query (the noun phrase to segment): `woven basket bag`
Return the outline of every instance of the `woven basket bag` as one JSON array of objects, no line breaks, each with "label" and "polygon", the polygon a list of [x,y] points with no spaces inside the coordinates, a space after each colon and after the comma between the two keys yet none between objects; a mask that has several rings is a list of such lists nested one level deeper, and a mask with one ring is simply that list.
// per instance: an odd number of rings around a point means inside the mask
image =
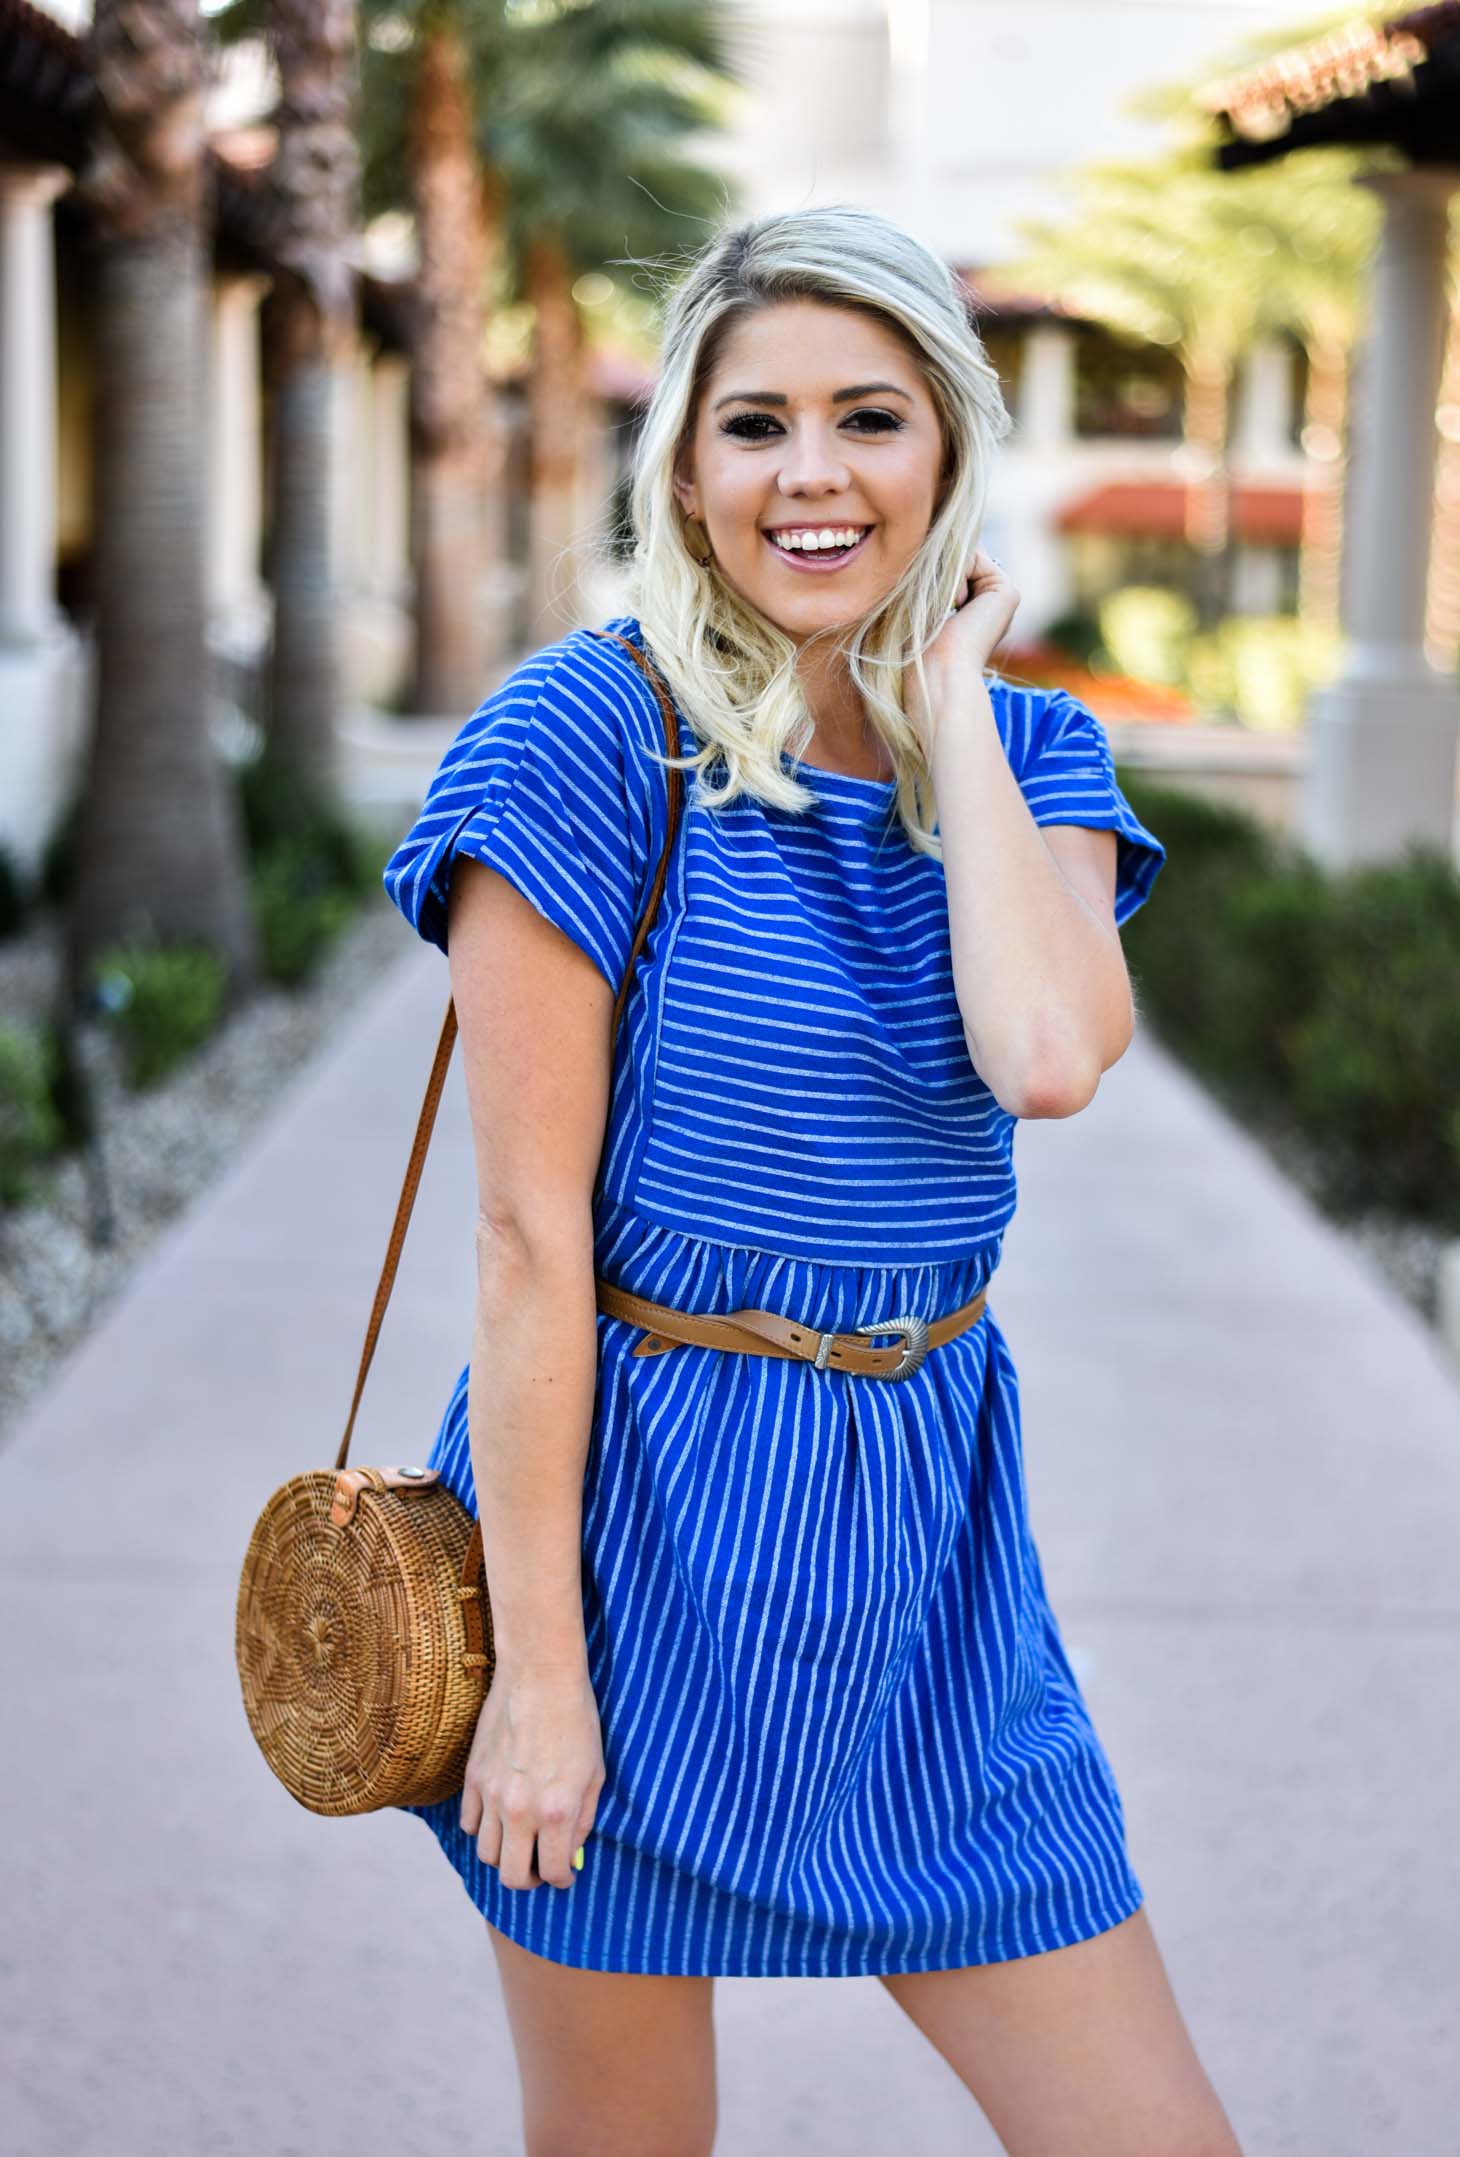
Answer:
[{"label": "woven basket bag", "polygon": [[[355,1420],[399,1258],[457,1031],[454,999],[448,1003],[361,1356],[351,1407],[333,1471],[308,1470],[279,1485],[258,1517],[244,1559],[236,1602],[235,1653],[248,1722],[270,1768],[298,1802],[315,1813],[338,1816],[441,1800],[462,1790],[471,1743],[495,1662],[480,1526],[433,1468],[346,1466]],[[615,1041],[639,955],[657,913],[681,811],[684,775],[669,767],[666,840],[615,1002],[611,1033]],[[611,632],[592,632],[623,645],[647,676],[659,702],[669,756],[681,753],[674,707],[657,672],[637,646]]]}]

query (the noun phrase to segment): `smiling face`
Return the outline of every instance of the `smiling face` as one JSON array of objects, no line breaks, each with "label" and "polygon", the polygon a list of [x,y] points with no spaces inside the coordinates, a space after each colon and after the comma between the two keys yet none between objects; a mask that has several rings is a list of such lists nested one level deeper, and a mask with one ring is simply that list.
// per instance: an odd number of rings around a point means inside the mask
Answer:
[{"label": "smiling face", "polygon": [[700,398],[693,434],[675,479],[675,493],[685,512],[702,520],[721,576],[753,607],[799,644],[814,632],[861,619],[891,590],[927,537],[935,507],[944,446],[939,417],[914,352],[900,335],[863,310],[800,299],[775,303],[739,320],[728,332]]}]

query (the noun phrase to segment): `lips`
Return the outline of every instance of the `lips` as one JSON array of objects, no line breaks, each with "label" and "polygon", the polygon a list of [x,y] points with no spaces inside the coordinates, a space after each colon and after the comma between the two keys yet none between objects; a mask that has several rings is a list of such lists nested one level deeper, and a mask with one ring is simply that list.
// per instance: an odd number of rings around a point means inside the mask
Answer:
[{"label": "lips", "polygon": [[827,575],[853,562],[864,549],[874,527],[868,526],[854,546],[843,551],[819,550],[809,552],[789,551],[777,545],[768,530],[763,535],[769,550],[779,563],[796,573]]}]

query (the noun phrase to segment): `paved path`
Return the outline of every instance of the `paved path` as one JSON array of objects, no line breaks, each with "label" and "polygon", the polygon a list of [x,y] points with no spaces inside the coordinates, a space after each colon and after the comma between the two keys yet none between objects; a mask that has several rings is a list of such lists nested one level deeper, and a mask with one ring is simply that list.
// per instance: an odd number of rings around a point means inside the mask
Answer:
[{"label": "paved path", "polygon": [[[1032,1501],[1051,1591],[1124,1790],[1136,1863],[1183,2002],[1252,2157],[1454,2157],[1460,2088],[1456,2019],[1460,1868],[1454,1793],[1460,1762],[1460,1394],[1426,1333],[1152,1043],[1140,1037],[1083,1116],[1019,1131],[1023,1200],[994,1294],[1021,1367]],[[279,1480],[333,1457],[376,1272],[448,984],[440,956],[407,943],[348,1035],[295,1079],[269,1128],[164,1244],[0,1454],[0,1684],[6,1735],[0,1881],[0,2152],[23,2157],[505,2157],[520,2149],[512,2058],[486,1936],[424,1827],[397,1813],[323,1822],[292,1803],[256,1754],[237,1693],[231,1631],[238,1566],[255,1513]],[[871,1980],[720,1980],[721,2157],[987,2157],[994,2144],[953,2076]],[[355,1457],[418,1457],[427,1446],[470,1337],[472,1176],[458,1062],[364,1406]]]}]

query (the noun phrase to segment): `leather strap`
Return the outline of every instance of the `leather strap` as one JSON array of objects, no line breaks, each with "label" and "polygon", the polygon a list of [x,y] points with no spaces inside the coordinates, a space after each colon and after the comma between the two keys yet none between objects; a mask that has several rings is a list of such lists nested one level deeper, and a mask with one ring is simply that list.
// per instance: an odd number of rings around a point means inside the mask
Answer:
[{"label": "leather strap", "polygon": [[[927,1323],[894,1319],[874,1328],[827,1334],[781,1314],[746,1307],[725,1315],[684,1313],[598,1280],[598,1306],[608,1314],[649,1330],[632,1351],[635,1356],[654,1355],[682,1343],[796,1359],[862,1376],[887,1378],[911,1373],[927,1350],[961,1333],[983,1316],[988,1294],[987,1286],[961,1307]],[[906,1331],[913,1338],[895,1346],[873,1347],[866,1335]],[[916,1358],[909,1364],[909,1346]]]},{"label": "leather strap", "polygon": [[[394,1281],[457,1032],[454,996],[448,1003],[424,1097],[366,1333],[349,1414],[335,1464],[337,1471],[345,1469],[358,1409]],[[667,767],[668,801],[666,836],[646,907],[640,920],[613,1009],[610,1054],[631,988],[638,958],[655,919],[667,879],[668,862],[680,820],[684,788],[683,773],[676,765]],[[675,758],[681,753],[677,715],[664,683],[644,651],[614,631],[589,631],[590,635],[620,643],[647,677],[659,704],[668,754]],[[480,1541],[477,1533],[475,1562],[468,1552],[469,1565],[480,1560]]]}]

